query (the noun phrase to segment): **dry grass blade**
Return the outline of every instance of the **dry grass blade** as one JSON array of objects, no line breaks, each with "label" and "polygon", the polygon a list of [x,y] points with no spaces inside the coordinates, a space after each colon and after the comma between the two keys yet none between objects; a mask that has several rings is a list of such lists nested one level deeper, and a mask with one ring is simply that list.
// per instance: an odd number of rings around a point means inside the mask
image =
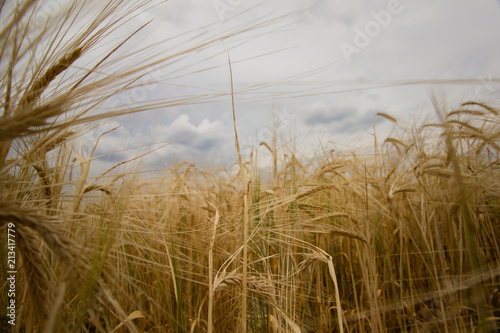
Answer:
[{"label": "dry grass blade", "polygon": [[121,323],[119,323],[123,325],[117,328],[121,328],[124,324],[127,328],[127,331],[130,332],[139,333],[139,331],[129,317],[133,315],[136,318],[141,318],[143,315],[143,313],[139,311],[134,311],[132,314],[128,315],[126,313],[117,301],[113,296],[108,287],[101,281],[99,281],[99,286],[104,295],[104,297],[114,309],[115,313],[118,318],[121,318]]},{"label": "dry grass blade", "polygon": [[340,294],[339,290],[337,277],[335,271],[332,258],[328,258],[330,259],[327,262],[328,268],[330,275],[331,278],[334,284],[335,295],[336,309],[339,327],[339,331],[342,333],[344,332],[344,328],[343,313],[341,304],[340,299]]},{"label": "dry grass blade", "polygon": [[126,322],[131,321],[135,319],[145,319],[146,317],[142,311],[137,310],[128,315],[126,319],[119,324],[113,329],[112,333],[117,332],[120,328],[126,324]]},{"label": "dry grass blade", "polygon": [[54,331],[54,327],[57,315],[59,313],[60,309],[64,302],[64,297],[66,290],[67,286],[67,282],[63,280],[60,284],[50,310],[51,310],[46,319],[44,328],[43,333],[50,333]]},{"label": "dry grass blade", "polygon": [[[280,316],[284,318],[287,325],[291,330],[294,333],[301,333],[302,331],[298,325],[281,309],[278,306],[276,309]],[[274,329],[279,332],[281,331],[279,328],[276,318],[273,315],[270,319],[271,322],[276,322],[272,324],[273,329]]]}]

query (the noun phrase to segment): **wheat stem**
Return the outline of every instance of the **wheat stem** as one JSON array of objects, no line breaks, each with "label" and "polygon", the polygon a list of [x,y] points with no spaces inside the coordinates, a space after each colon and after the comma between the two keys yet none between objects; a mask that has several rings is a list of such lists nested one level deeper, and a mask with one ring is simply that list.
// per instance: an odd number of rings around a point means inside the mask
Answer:
[{"label": "wheat stem", "polygon": [[248,235],[249,231],[248,220],[248,189],[250,182],[243,164],[241,154],[238,138],[236,126],[233,79],[231,63],[229,55],[228,54],[229,69],[230,73],[231,95],[234,131],[235,135],[235,144],[238,155],[240,170],[240,175],[243,188],[243,215],[244,219],[243,224],[243,271],[242,294],[242,303],[241,326],[241,332],[246,332],[247,328],[247,283],[248,249]]}]

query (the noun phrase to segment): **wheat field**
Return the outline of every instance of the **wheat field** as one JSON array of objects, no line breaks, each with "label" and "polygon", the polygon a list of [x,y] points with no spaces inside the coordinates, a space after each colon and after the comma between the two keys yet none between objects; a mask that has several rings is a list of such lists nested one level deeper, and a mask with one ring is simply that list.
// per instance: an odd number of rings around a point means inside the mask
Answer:
[{"label": "wheat field", "polygon": [[[235,30],[161,59],[151,57],[125,70],[115,69],[138,58],[138,53],[121,54],[121,49],[137,31],[111,43],[104,41],[137,13],[154,7],[151,1],[66,2],[49,26],[36,21],[38,1],[24,0],[4,5],[5,19],[0,35],[2,117],[0,121],[0,282],[0,332],[469,332],[494,332],[500,326],[500,107],[471,100],[448,112],[435,102],[439,123],[422,122],[406,129],[387,113],[376,114],[394,124],[394,136],[376,137],[370,154],[316,150],[311,159],[275,134],[273,141],[263,143],[248,157],[241,155],[236,136],[235,165],[231,170],[200,167],[185,161],[154,175],[145,173],[139,162],[148,155],[120,163],[95,177],[92,172],[95,148],[85,154],[78,146],[79,139],[102,119],[178,105],[195,104],[218,96],[185,96],[118,106],[109,111],[100,107],[118,93],[127,92],[149,67],[167,65],[176,58],[246,32]],[[8,305],[7,227],[14,224],[16,233],[16,326],[9,324]],[[272,157],[271,172],[258,167],[263,154]],[[226,99],[234,94],[228,89]]]}]

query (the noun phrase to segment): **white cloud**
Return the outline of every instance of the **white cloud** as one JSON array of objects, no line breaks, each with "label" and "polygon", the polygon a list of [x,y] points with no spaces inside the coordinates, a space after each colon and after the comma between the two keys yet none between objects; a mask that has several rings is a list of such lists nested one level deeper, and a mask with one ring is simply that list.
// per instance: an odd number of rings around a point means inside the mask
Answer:
[{"label": "white cloud", "polygon": [[179,140],[177,144],[189,146],[198,149],[210,149],[215,139],[211,138],[216,131],[221,129],[220,123],[218,121],[212,122],[207,119],[204,119],[197,125],[190,122],[189,115],[184,114],[181,115],[170,124],[166,126],[161,126],[158,133],[162,138],[169,139],[175,139]]}]

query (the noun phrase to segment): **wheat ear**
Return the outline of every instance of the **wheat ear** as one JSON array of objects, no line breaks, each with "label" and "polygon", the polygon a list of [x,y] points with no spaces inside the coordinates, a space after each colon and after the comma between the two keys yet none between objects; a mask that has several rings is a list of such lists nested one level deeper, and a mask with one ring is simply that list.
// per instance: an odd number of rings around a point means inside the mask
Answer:
[{"label": "wheat ear", "polygon": [[57,63],[53,65],[37,80],[33,83],[31,87],[23,96],[18,106],[22,108],[31,103],[37,100],[50,83],[52,81],[60,74],[64,71],[81,56],[82,52],[82,48],[77,48],[65,56],[60,59]]},{"label": "wheat ear", "polygon": [[252,276],[248,276],[244,279],[242,274],[232,272],[228,274],[221,273],[215,281],[212,289],[214,292],[224,290],[229,288],[238,286],[242,287],[245,280],[248,289],[262,296],[267,297],[274,297],[274,291],[272,287],[266,280],[262,279],[258,279]]},{"label": "wheat ear", "polygon": [[16,207],[14,203],[5,202],[0,204],[0,225],[10,222],[18,223],[17,227],[22,226],[29,228],[38,233],[53,252],[61,259],[67,263],[74,263],[74,261],[77,256],[76,250],[77,248],[74,243],[52,224],[53,220],[45,216],[37,214],[34,210]]},{"label": "wheat ear", "polygon": [[213,332],[213,293],[214,295],[213,286],[213,250],[215,243],[215,239],[218,225],[219,221],[219,212],[216,207],[209,202],[206,203],[212,205],[216,212],[213,228],[209,251],[209,294],[208,315],[207,322],[208,328],[208,332],[211,333]]}]

